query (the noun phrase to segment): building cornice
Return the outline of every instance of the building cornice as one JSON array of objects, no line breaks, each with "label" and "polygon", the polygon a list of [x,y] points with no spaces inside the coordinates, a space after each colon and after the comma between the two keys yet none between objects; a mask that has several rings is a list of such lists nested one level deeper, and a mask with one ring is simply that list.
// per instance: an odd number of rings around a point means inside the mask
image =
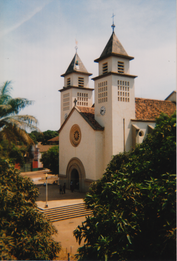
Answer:
[{"label": "building cornice", "polygon": [[132,122],[156,122],[156,120],[154,119],[131,119]]},{"label": "building cornice", "polygon": [[73,70],[73,71],[66,73],[62,74],[61,77],[64,77],[68,75],[73,73],[86,75],[89,76],[93,75],[90,73],[89,73],[78,71]]},{"label": "building cornice", "polygon": [[62,92],[73,88],[76,89],[89,90],[93,91],[95,89],[92,88],[84,87],[70,86],[68,87],[63,87],[63,89],[59,90],[58,91]]},{"label": "building cornice", "polygon": [[96,59],[93,61],[98,63],[100,61],[112,56],[117,57],[123,58],[129,60],[133,60],[134,58],[134,57],[126,55],[119,54],[113,53],[106,55],[102,57]]},{"label": "building cornice", "polygon": [[131,78],[135,78],[139,76],[137,76],[123,73],[109,72],[108,73],[97,76],[91,79],[94,80],[95,80],[106,77],[106,76],[113,75],[125,77],[124,76]]}]

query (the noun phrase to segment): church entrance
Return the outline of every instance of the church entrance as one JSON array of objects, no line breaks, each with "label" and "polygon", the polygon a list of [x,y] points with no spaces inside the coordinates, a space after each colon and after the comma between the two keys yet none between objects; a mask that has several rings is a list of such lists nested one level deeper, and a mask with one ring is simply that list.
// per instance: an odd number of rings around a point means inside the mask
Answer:
[{"label": "church entrance", "polygon": [[85,190],[85,170],[83,165],[81,161],[77,158],[72,158],[69,162],[67,167],[66,174],[66,178],[67,188],[71,189],[71,185],[73,185],[74,190],[79,190],[77,191],[84,192]]},{"label": "church entrance", "polygon": [[71,179],[73,186],[73,187],[75,190],[79,190],[79,174],[77,170],[78,169],[73,169],[71,173]]}]

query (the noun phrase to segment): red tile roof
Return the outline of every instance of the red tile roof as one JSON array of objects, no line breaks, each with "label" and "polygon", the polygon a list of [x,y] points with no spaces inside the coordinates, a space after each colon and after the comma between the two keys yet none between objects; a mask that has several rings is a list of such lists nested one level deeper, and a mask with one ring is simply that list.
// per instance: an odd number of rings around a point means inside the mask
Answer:
[{"label": "red tile roof", "polygon": [[40,141],[37,146],[39,148],[39,152],[42,152],[40,153],[46,152],[51,148],[57,145],[42,145]]},{"label": "red tile roof", "polygon": [[53,138],[48,140],[50,142],[54,142],[59,141],[59,136],[57,136]]},{"label": "red tile roof", "polygon": [[135,118],[139,120],[155,120],[156,117],[159,117],[162,112],[170,116],[175,112],[176,108],[176,104],[170,101],[162,100],[156,100],[139,98],[135,98]]},{"label": "red tile roof", "polygon": [[76,108],[81,115],[89,124],[94,130],[104,130],[104,127],[103,127],[95,120],[94,115],[95,109],[91,107],[85,107],[77,106]]}]

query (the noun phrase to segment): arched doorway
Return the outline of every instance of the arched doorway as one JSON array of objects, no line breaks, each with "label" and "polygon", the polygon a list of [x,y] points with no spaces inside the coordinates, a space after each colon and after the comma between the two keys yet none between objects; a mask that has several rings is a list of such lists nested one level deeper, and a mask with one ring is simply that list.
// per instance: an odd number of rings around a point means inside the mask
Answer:
[{"label": "arched doorway", "polygon": [[70,188],[71,181],[73,181],[74,187],[74,189],[81,191],[79,192],[84,192],[85,188],[84,186],[85,178],[85,170],[83,165],[81,161],[77,158],[72,158],[69,162],[66,171],[67,185],[68,183],[67,187]]},{"label": "arched doorway", "polygon": [[71,180],[73,183],[73,187],[75,190],[79,190],[79,174],[77,170],[78,169],[73,169],[71,172]]}]

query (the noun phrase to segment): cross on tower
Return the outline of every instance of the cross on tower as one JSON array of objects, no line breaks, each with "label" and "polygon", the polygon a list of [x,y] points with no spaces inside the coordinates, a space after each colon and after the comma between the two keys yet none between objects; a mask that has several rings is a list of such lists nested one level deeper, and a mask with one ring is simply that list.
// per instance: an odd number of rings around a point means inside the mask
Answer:
[{"label": "cross on tower", "polygon": [[114,26],[114,15],[115,17],[114,12],[112,16],[113,22],[111,26],[114,33],[115,24]]},{"label": "cross on tower", "polygon": [[77,101],[76,97],[74,101],[75,107],[77,103]]},{"label": "cross on tower", "polygon": [[78,45],[77,47],[78,44],[78,41],[76,39],[75,41],[76,44],[75,49],[77,54]]}]

